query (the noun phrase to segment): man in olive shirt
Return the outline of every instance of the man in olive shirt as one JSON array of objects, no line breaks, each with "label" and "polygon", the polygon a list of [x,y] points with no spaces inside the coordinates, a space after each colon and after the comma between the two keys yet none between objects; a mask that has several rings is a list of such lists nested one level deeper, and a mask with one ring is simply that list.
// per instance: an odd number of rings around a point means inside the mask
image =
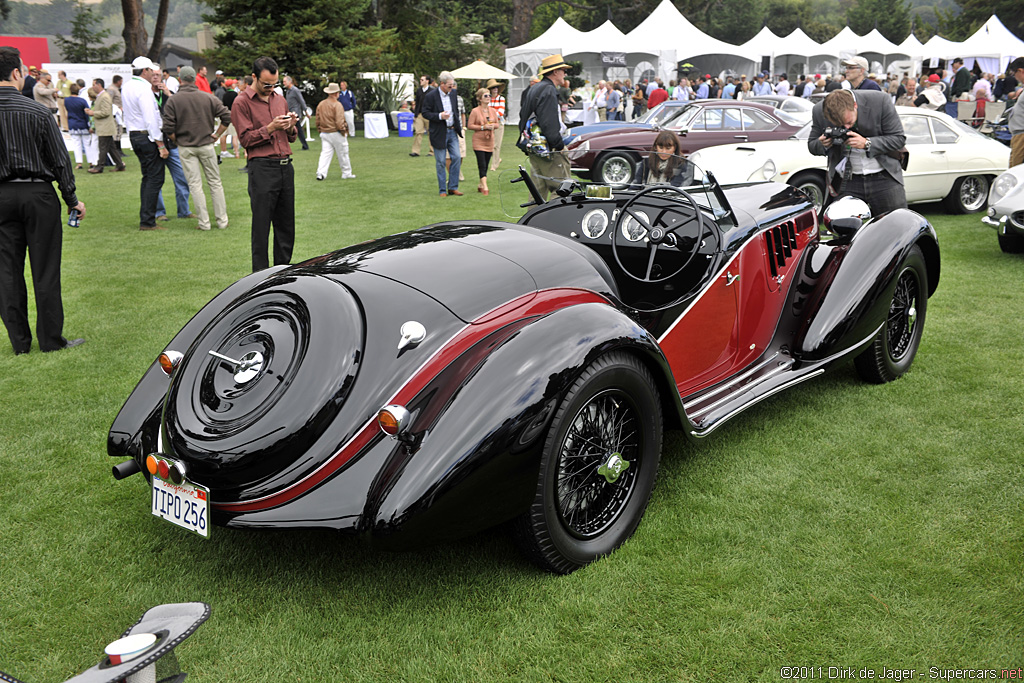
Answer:
[{"label": "man in olive shirt", "polygon": [[85,216],[85,205],[77,199],[70,159],[57,123],[46,107],[24,97],[21,93],[25,81],[20,53],[15,47],[0,47],[0,139],[5,141],[0,147],[0,317],[5,325],[15,355],[30,352],[32,337],[28,317],[27,289],[24,278],[26,249],[30,258],[37,313],[36,334],[40,350],[46,352],[81,345],[85,339],[66,340],[62,335],[64,317],[61,293],[60,273],[63,218],[59,200],[51,183],[56,180],[69,211],[77,211],[79,219]]},{"label": "man in olive shirt", "polygon": [[[162,130],[166,138],[170,138],[177,145],[184,172],[198,215],[198,230],[210,230],[211,226],[202,181],[203,174],[210,188],[215,216],[218,228],[228,228],[228,218],[224,193],[219,172],[218,159],[214,144],[231,123],[231,113],[216,96],[202,91],[195,85],[196,75],[195,69],[189,66],[183,66],[179,74],[180,84],[177,93],[170,97],[164,108],[162,120]],[[210,132],[218,119],[221,123],[211,138]]]},{"label": "man in olive shirt", "polygon": [[271,224],[274,231],[274,265],[290,263],[294,240],[295,229],[294,208],[294,170],[292,164],[290,143],[297,138],[296,117],[288,109],[285,97],[276,94],[275,89],[278,85],[278,65],[272,58],[265,56],[255,60],[252,71],[253,84],[235,99],[231,110],[232,122],[247,153],[248,167],[248,188],[252,213],[252,227],[251,246],[253,272],[270,267],[267,251]]}]

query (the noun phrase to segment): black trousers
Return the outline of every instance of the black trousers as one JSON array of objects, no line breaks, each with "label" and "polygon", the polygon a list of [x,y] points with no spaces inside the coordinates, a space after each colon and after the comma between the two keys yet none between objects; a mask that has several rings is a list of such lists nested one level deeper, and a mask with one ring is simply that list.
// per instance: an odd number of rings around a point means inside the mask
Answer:
[{"label": "black trousers", "polygon": [[140,225],[150,227],[156,226],[156,217],[157,199],[165,179],[165,161],[160,157],[159,150],[155,142],[149,140],[149,135],[145,132],[130,132],[130,139],[131,145],[139,160],[142,172],[142,179],[140,189]]},{"label": "black trousers", "polygon": [[15,353],[29,352],[32,338],[28,317],[27,290],[24,275],[26,249],[29,256],[37,311],[36,333],[40,349],[44,351],[58,350],[67,344],[62,334],[64,318],[62,302],[60,273],[62,240],[62,218],[61,203],[51,184],[42,182],[20,183],[0,183],[0,314]]},{"label": "black trousers", "polygon": [[122,168],[124,164],[122,156],[120,144],[115,140],[113,136],[99,136],[99,158],[98,165],[101,167],[107,165],[108,156],[116,168]]},{"label": "black trousers", "polygon": [[[907,204],[904,186],[893,178],[888,172],[882,171],[868,175],[851,174],[840,194],[842,196],[854,196],[868,203],[873,217],[900,208],[907,208]],[[836,177],[834,187],[842,187],[841,179]]]},{"label": "black trousers", "polygon": [[488,168],[493,152],[489,152],[478,150],[474,150],[478,165],[478,172],[481,179],[486,177]]},{"label": "black trousers", "polygon": [[294,170],[290,158],[284,159],[249,158],[248,163],[248,188],[252,213],[251,246],[253,272],[269,267],[268,244],[271,224],[274,232],[274,266],[290,263],[295,238],[294,187]]}]

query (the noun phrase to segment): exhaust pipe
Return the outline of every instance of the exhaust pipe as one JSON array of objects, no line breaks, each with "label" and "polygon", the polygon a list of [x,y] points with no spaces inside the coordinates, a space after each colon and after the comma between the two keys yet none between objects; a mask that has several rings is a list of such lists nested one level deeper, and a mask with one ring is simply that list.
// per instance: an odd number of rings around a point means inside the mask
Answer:
[{"label": "exhaust pipe", "polygon": [[112,471],[113,477],[117,480],[121,480],[142,471],[138,463],[133,459],[113,466]]}]

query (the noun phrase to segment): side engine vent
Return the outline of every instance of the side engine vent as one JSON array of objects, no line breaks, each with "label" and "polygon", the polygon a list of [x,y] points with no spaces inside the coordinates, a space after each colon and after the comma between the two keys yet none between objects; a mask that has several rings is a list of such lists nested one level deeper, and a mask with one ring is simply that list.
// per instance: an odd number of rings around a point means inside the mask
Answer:
[{"label": "side engine vent", "polygon": [[787,221],[773,227],[765,233],[765,240],[769,266],[772,277],[777,277],[780,271],[791,257],[797,246],[795,225],[793,221]]}]

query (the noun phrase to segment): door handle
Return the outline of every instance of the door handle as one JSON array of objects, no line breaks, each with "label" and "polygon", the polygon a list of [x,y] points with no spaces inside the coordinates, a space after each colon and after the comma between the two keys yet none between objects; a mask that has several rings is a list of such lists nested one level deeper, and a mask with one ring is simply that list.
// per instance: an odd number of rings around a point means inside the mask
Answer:
[{"label": "door handle", "polygon": [[749,137],[750,136],[744,135],[734,135],[734,139],[739,139],[744,141],[748,141]]},{"label": "door handle", "polygon": [[741,277],[739,274],[733,275],[727,271],[726,276],[726,286],[730,286]]},{"label": "door handle", "polygon": [[938,155],[942,155],[946,153],[944,150],[934,150],[930,153]]}]

